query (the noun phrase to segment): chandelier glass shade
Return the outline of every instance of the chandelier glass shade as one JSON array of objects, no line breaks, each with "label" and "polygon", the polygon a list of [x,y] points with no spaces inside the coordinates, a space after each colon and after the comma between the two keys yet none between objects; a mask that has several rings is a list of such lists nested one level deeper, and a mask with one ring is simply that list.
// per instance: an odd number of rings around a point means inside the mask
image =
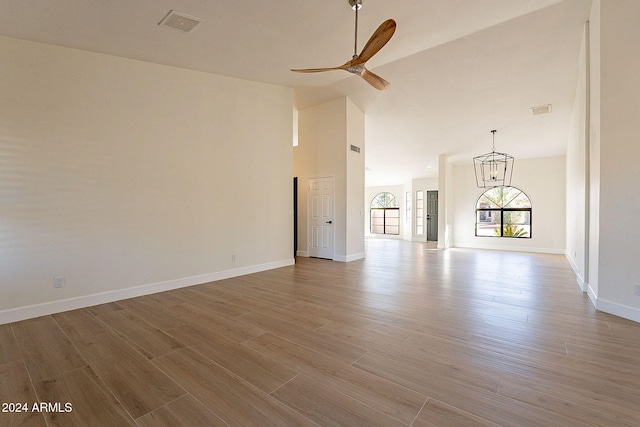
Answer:
[{"label": "chandelier glass shade", "polygon": [[480,188],[492,188],[498,186],[510,186],[513,171],[514,157],[508,154],[495,151],[495,136],[496,130],[492,130],[493,138],[493,151],[473,158],[477,186]]}]

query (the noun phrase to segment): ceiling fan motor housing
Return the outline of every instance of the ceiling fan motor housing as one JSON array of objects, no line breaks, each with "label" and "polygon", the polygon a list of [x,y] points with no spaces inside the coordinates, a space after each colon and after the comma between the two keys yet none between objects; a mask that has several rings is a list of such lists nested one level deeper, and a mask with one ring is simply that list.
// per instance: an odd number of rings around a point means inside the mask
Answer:
[{"label": "ceiling fan motor housing", "polygon": [[352,65],[347,68],[347,71],[353,74],[356,74],[361,75],[364,69],[364,66],[361,64],[357,64],[359,65]]}]

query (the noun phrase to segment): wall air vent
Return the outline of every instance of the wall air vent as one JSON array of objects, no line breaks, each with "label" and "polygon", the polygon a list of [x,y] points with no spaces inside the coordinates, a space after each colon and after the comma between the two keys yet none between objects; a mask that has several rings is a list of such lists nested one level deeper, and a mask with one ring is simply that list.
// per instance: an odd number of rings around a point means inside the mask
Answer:
[{"label": "wall air vent", "polygon": [[183,32],[187,33],[191,31],[194,27],[202,21],[201,19],[191,16],[172,10],[157,24],[160,26],[169,28]]},{"label": "wall air vent", "polygon": [[356,153],[360,153],[360,147],[354,145],[350,145],[350,150],[356,152]]},{"label": "wall air vent", "polygon": [[548,105],[544,105],[531,108],[533,116],[538,115],[546,114],[551,112],[551,104],[546,104]]}]

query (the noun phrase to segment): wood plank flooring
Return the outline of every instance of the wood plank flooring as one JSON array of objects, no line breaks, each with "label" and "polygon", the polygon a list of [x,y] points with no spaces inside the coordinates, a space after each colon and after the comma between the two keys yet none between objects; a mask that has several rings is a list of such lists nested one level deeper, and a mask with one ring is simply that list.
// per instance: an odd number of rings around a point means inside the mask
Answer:
[{"label": "wood plank flooring", "polygon": [[[564,256],[460,249],[432,250],[422,243],[375,239],[367,240],[366,259],[348,263],[298,257],[294,266],[0,326],[0,403],[27,403],[28,412],[0,412],[0,426],[307,426],[640,426],[640,324],[597,312],[576,284],[575,277]],[[32,409],[36,401],[60,405],[39,412]]]}]

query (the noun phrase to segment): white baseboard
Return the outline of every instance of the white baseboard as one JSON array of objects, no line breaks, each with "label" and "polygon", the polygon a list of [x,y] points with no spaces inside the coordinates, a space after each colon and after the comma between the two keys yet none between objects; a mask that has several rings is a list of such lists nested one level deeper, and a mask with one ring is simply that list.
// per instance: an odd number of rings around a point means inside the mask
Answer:
[{"label": "white baseboard", "polygon": [[405,240],[403,235],[380,234],[379,234],[365,234],[365,239],[375,239],[394,240]]},{"label": "white baseboard", "polygon": [[273,269],[293,265],[294,259],[283,260],[266,263],[183,278],[99,293],[27,306],[3,310],[0,311],[0,325],[32,318],[116,301],[186,287],[220,280]]},{"label": "white baseboard", "polygon": [[[363,252],[364,253],[353,254],[355,255],[343,256],[335,256],[331,259],[334,261],[343,262],[347,262],[354,261],[360,259],[364,259],[365,257],[365,253]],[[296,253],[296,256],[305,257],[310,257],[309,253],[306,251],[302,251],[298,250]]]},{"label": "white baseboard", "polygon": [[585,286],[587,294],[593,305],[593,306],[597,308],[597,301],[598,299],[596,294],[593,289],[589,284],[585,282]]},{"label": "white baseboard", "polygon": [[588,290],[588,285],[584,280],[579,271],[579,269],[572,258],[568,256],[565,251],[565,256],[573,270],[576,275],[576,280],[580,288],[583,292],[587,292]]},{"label": "white baseboard", "polygon": [[586,282],[584,280],[578,271],[577,267],[571,258],[567,256],[568,261],[575,273],[577,282],[583,292],[586,292],[594,307],[598,310],[604,312],[630,320],[640,322],[640,310],[636,308],[631,307],[598,298],[592,287]]},{"label": "white baseboard", "polygon": [[631,307],[605,300],[601,299],[597,299],[597,301],[595,305],[597,310],[601,311],[617,316],[640,323],[640,310],[636,308]]},{"label": "white baseboard", "polygon": [[344,262],[349,262],[365,258],[365,253],[363,252],[361,253],[345,256],[336,256],[332,259],[335,261]]},{"label": "white baseboard", "polygon": [[469,244],[457,244],[457,243],[452,246],[458,248],[479,249],[488,250],[507,251],[520,252],[541,253],[552,254],[565,255],[565,249],[546,248],[534,247],[518,247],[510,246],[498,247],[485,245]]},{"label": "white baseboard", "polygon": [[581,274],[576,273],[576,281],[579,287],[583,292],[587,292],[588,290],[588,286],[587,284],[580,275]]}]

